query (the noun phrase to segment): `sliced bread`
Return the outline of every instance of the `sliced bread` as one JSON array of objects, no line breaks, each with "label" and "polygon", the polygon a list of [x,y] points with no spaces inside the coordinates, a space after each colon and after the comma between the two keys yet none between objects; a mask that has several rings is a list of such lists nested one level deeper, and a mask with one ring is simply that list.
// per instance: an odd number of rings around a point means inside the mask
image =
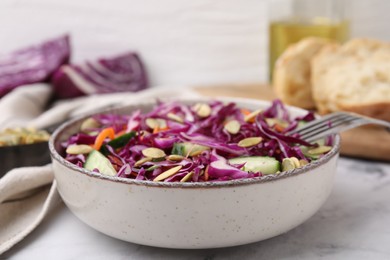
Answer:
[{"label": "sliced bread", "polygon": [[331,44],[323,47],[311,61],[311,81],[313,96],[317,108],[320,113],[327,113],[337,111],[349,111],[385,120],[390,121],[390,43],[367,39],[354,39],[343,45]]},{"label": "sliced bread", "polygon": [[311,75],[310,61],[323,47],[332,44],[329,40],[314,37],[310,37],[302,40],[297,43],[290,45],[279,58],[277,61],[274,69],[273,84],[274,89],[277,95],[284,103],[308,109],[312,109],[315,108],[315,103],[312,96]]}]

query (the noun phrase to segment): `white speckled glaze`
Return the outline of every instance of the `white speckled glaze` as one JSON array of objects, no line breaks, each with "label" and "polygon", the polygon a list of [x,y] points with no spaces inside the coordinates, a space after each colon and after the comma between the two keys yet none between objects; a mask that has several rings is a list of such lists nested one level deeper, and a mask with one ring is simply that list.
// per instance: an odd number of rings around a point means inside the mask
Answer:
[{"label": "white speckled glaze", "polygon": [[[325,201],[331,191],[339,150],[339,137],[336,137],[335,145],[331,152],[318,161],[302,168],[277,175],[234,181],[207,183],[160,183],[133,180],[104,176],[81,169],[65,161],[57,152],[60,143],[77,130],[82,119],[77,119],[62,126],[54,133],[50,142],[54,173],[58,184],[58,190],[65,203],[74,214],[84,222],[97,230],[116,238],[140,244],[171,248],[211,248],[231,246],[249,243],[269,238],[288,231],[302,223],[313,215]],[[225,98],[221,100],[236,102],[239,106],[255,109],[269,105],[268,102],[244,99]],[[128,113],[138,106],[148,109],[151,103],[128,106],[113,111],[120,113]],[[304,110],[289,108],[293,114],[302,114]],[[200,99],[183,101],[193,103]]]}]

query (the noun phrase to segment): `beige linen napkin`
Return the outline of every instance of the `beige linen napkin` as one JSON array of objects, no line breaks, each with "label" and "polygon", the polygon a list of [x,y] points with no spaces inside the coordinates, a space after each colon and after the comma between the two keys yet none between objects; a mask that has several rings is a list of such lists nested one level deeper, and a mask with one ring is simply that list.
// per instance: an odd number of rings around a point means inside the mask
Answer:
[{"label": "beige linen napkin", "polygon": [[52,92],[50,87],[48,84],[40,83],[36,83],[38,84],[27,85],[23,87],[17,88],[10,93],[3,97],[0,101],[0,128],[3,129],[9,127],[24,125],[29,121],[34,118],[39,116],[45,108],[50,97]]},{"label": "beige linen napkin", "polygon": [[[32,126],[39,128],[43,128],[81,114],[89,113],[95,110],[106,108],[111,105],[130,104],[135,101],[159,98],[192,97],[199,95],[189,88],[169,87],[158,87],[135,93],[121,93],[89,96],[58,102],[49,109],[44,110],[51,94],[51,89],[49,85],[43,84],[34,84],[27,87],[17,89],[0,100],[0,111],[7,111],[0,116],[0,123],[1,127]],[[53,173],[50,164],[42,167],[26,167],[13,169],[0,179],[0,255],[19,242],[38,226],[47,214],[61,201],[56,188],[56,183],[53,179]]]}]

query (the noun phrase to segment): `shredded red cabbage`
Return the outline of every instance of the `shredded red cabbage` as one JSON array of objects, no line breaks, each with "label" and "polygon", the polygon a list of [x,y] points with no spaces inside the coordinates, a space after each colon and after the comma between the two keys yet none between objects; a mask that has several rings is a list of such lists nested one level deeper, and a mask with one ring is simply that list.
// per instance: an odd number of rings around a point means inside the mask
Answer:
[{"label": "shredded red cabbage", "polygon": [[[119,177],[141,180],[154,180],[174,167],[181,168],[162,180],[167,182],[182,181],[202,182],[207,181],[221,181],[262,176],[263,172],[247,172],[242,170],[243,164],[236,165],[228,163],[230,159],[242,156],[265,156],[272,157],[281,162],[286,158],[295,157],[309,162],[314,159],[305,155],[302,147],[312,147],[312,144],[300,139],[298,135],[290,136],[287,132],[298,127],[298,122],[304,122],[313,120],[314,116],[311,112],[299,117],[292,117],[286,108],[279,100],[275,100],[269,107],[261,112],[252,120],[246,119],[242,109],[233,103],[226,104],[219,101],[213,101],[205,105],[206,114],[200,113],[196,106],[191,106],[176,102],[165,103],[159,101],[154,109],[147,113],[136,111],[129,115],[106,114],[98,115],[93,117],[100,125],[98,129],[94,129],[89,133],[77,133],[69,138],[63,145],[65,149],[71,145],[86,144],[93,145],[100,130],[111,127],[118,133],[136,131],[136,136],[120,147],[110,147],[108,138],[104,142],[107,152],[106,156],[116,170]],[[147,159],[143,153],[146,148],[157,148],[165,153],[164,157]],[[85,163],[85,157],[66,154],[66,159],[78,165]],[[261,142],[246,146],[240,145],[240,141],[251,137],[261,138]],[[225,127],[227,122],[236,120],[240,127],[238,132],[230,131]],[[266,123],[270,119],[277,119],[279,123]],[[332,141],[328,139],[326,144],[331,145]]]}]

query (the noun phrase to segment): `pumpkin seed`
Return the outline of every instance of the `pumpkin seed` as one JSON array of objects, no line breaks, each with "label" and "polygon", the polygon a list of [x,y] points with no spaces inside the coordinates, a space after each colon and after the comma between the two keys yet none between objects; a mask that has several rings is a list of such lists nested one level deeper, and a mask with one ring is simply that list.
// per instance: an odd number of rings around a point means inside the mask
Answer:
[{"label": "pumpkin seed", "polygon": [[49,133],[47,131],[43,130],[39,130],[36,134],[36,141],[47,141],[50,137]]},{"label": "pumpkin seed", "polygon": [[173,113],[169,113],[168,112],[167,117],[172,120],[177,122],[182,123],[184,122],[183,118],[182,118],[179,116]]},{"label": "pumpkin seed", "polygon": [[91,117],[86,119],[82,122],[82,123],[80,127],[80,130],[83,132],[89,132],[87,131],[94,128],[98,128],[100,125],[100,123],[95,119]]},{"label": "pumpkin seed", "polygon": [[289,159],[294,163],[295,167],[295,168],[299,168],[301,166],[299,161],[298,158],[294,157],[290,157]]},{"label": "pumpkin seed", "polygon": [[257,109],[259,110],[256,110],[245,116],[244,120],[246,121],[244,122],[249,122],[254,120],[257,115],[263,111],[261,109]]},{"label": "pumpkin seed", "polygon": [[150,128],[153,129],[158,127],[159,125],[156,119],[152,118],[147,118],[145,121],[146,125]]},{"label": "pumpkin seed", "polygon": [[162,128],[166,127],[166,121],[164,119],[156,118],[158,119],[154,118],[147,118],[145,121],[146,125],[150,128],[153,129],[158,128]]},{"label": "pumpkin seed", "polygon": [[25,136],[23,141],[24,141],[25,144],[30,144],[34,143],[34,142],[36,138],[34,137],[35,136],[30,134]]},{"label": "pumpkin seed", "polygon": [[192,157],[200,155],[203,151],[199,150],[196,150],[191,152],[187,155]]},{"label": "pumpkin seed", "polygon": [[281,127],[286,127],[288,126],[288,122],[285,121],[281,119],[275,118],[266,118],[265,120],[268,125],[269,126],[271,127],[277,124],[283,126]]},{"label": "pumpkin seed", "polygon": [[3,135],[5,136],[0,136],[0,146],[9,146],[13,145],[22,144],[23,142],[23,141],[22,137],[14,135]]},{"label": "pumpkin seed", "polygon": [[159,165],[154,165],[150,166],[150,167],[145,170],[147,171],[152,171],[160,167]]},{"label": "pumpkin seed", "polygon": [[294,161],[289,158],[284,158],[282,162],[282,171],[286,171],[295,169],[296,168],[295,165]]},{"label": "pumpkin seed", "polygon": [[327,146],[323,145],[325,146],[321,146],[308,150],[308,153],[311,155],[320,155],[330,151],[332,148],[331,146]]},{"label": "pumpkin seed", "polygon": [[167,123],[165,119],[159,119],[161,118],[157,119],[158,125],[159,123],[159,128],[167,128]]},{"label": "pumpkin seed", "polygon": [[164,119],[156,118],[158,119],[154,118],[147,118],[145,121],[146,125],[150,128],[152,129],[159,128],[165,128],[167,125],[165,120]]},{"label": "pumpkin seed", "polygon": [[162,150],[157,148],[151,147],[142,150],[142,154],[146,157],[153,158],[151,159],[156,159],[161,158],[166,156],[165,152]]},{"label": "pumpkin seed", "polygon": [[153,181],[160,181],[165,179],[177,173],[182,167],[181,165],[174,167],[168,170],[163,172],[154,179]]},{"label": "pumpkin seed", "polygon": [[264,139],[260,137],[250,137],[248,138],[242,139],[238,144],[239,147],[244,147],[244,148],[253,146],[258,144]]},{"label": "pumpkin seed", "polygon": [[137,167],[143,165],[143,164],[152,160],[152,158],[148,157],[144,157],[146,158],[143,158],[139,160],[136,162],[135,162],[134,166]]},{"label": "pumpkin seed", "polygon": [[224,127],[230,134],[237,134],[239,132],[241,125],[237,120],[232,120],[228,122]]},{"label": "pumpkin seed", "polygon": [[91,146],[83,144],[79,144],[81,145],[71,145],[66,149],[66,153],[71,154],[87,154],[93,151],[94,150]]},{"label": "pumpkin seed", "polygon": [[194,107],[194,109],[196,112],[198,116],[203,118],[208,117],[211,113],[211,108],[208,104],[204,103],[197,103]]},{"label": "pumpkin seed", "polygon": [[309,162],[306,160],[304,159],[303,159],[299,160],[299,162],[301,167],[308,164]]},{"label": "pumpkin seed", "polygon": [[191,157],[199,155],[203,152],[210,149],[209,147],[201,145],[195,144],[191,144],[186,148],[187,152],[186,157],[190,156]]},{"label": "pumpkin seed", "polygon": [[179,181],[182,182],[187,182],[191,177],[192,179],[192,177],[194,173],[193,171],[192,171],[188,173]]},{"label": "pumpkin seed", "polygon": [[185,159],[185,157],[180,155],[173,154],[166,157],[168,158],[165,159],[172,161],[183,161],[181,160]]}]

